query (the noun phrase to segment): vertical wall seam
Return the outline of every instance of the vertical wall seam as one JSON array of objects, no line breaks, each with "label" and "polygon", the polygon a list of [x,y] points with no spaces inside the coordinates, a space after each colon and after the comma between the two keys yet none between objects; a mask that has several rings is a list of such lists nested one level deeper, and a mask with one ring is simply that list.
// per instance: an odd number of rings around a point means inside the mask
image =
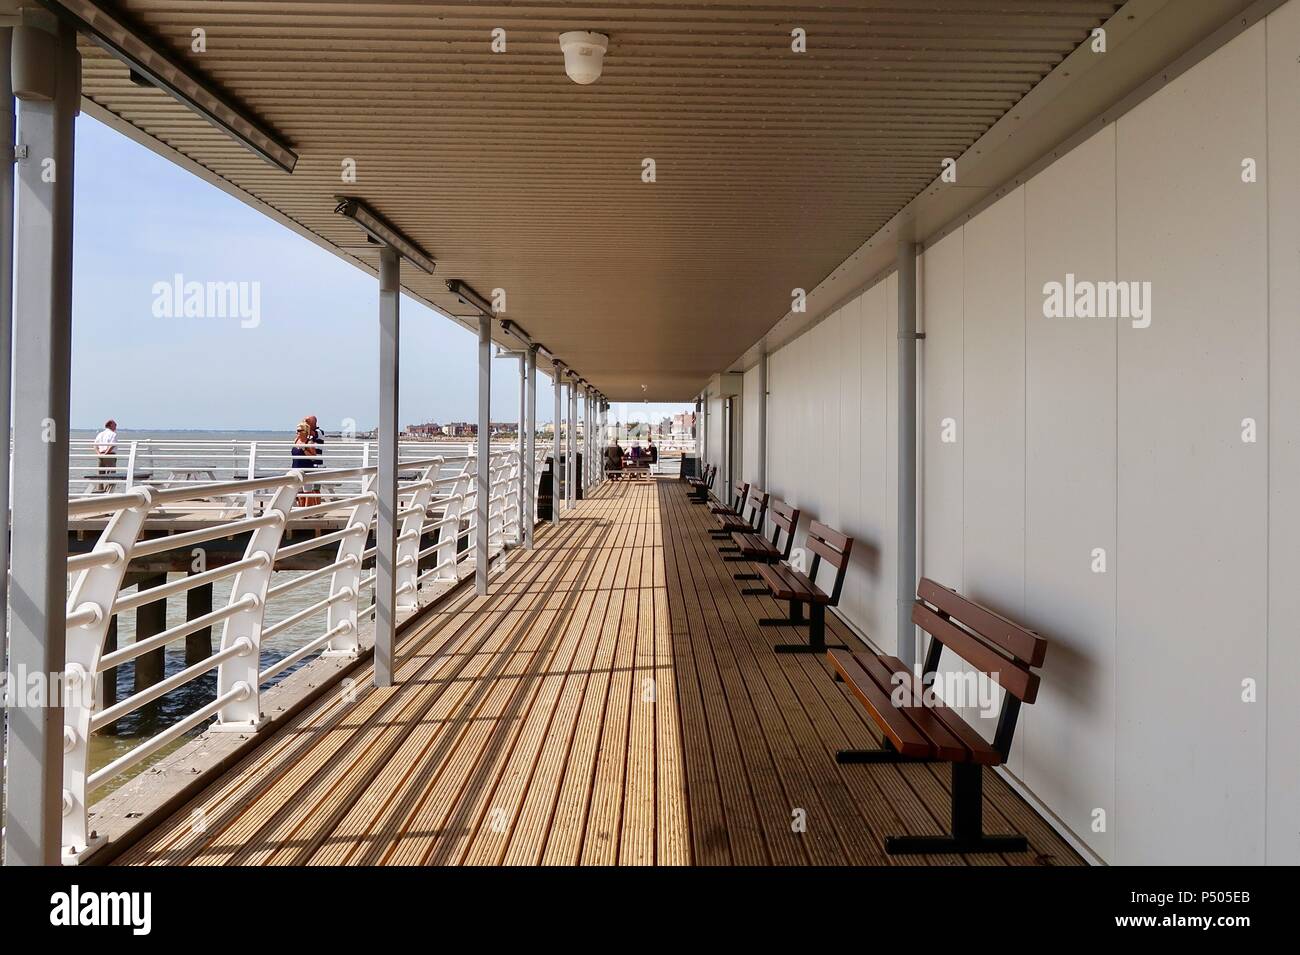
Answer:
[{"label": "vertical wall seam", "polygon": [[1265,388],[1266,440],[1264,449],[1265,463],[1265,495],[1264,602],[1265,624],[1264,667],[1265,695],[1264,722],[1263,861],[1267,865],[1270,845],[1269,835],[1270,757],[1269,714],[1271,706],[1270,654],[1272,633],[1271,594],[1271,485],[1272,405],[1271,358],[1272,354],[1271,215],[1271,123],[1269,43],[1269,16],[1262,19],[1264,54],[1263,60],[1264,98],[1265,228],[1264,232],[1265,258],[1265,363],[1264,374]]},{"label": "vertical wall seam", "polygon": [[[1112,677],[1112,735],[1111,818],[1108,823],[1112,826],[1112,861],[1119,861],[1121,854],[1118,833],[1119,812],[1118,803],[1119,687],[1120,662],[1118,658],[1119,638],[1119,562],[1120,454],[1121,445],[1120,424],[1120,375],[1119,326],[1118,320],[1114,325],[1114,365],[1115,369],[1114,394],[1115,479],[1114,490],[1112,556],[1111,565],[1114,583],[1112,649],[1113,668]],[[1114,280],[1118,282],[1120,257],[1119,154],[1120,123],[1116,121],[1113,131],[1113,182]]]}]

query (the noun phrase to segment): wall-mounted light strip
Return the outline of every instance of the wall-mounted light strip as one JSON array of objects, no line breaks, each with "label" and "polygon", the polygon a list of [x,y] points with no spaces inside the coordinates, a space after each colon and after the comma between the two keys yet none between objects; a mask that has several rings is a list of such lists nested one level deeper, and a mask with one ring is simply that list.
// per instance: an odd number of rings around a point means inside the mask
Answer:
[{"label": "wall-mounted light strip", "polygon": [[493,310],[489,302],[466,283],[458,279],[451,279],[446,282],[446,286],[449,293],[457,297],[461,303],[475,309],[482,315],[493,317]]},{"label": "wall-mounted light strip", "polygon": [[[557,377],[554,381],[559,382],[559,369],[564,368],[574,384],[579,383],[589,385],[585,378],[581,378],[576,372],[559,359],[542,344],[533,341],[526,331],[517,323],[509,319],[501,319],[502,331],[512,336],[528,347],[535,347],[550,359],[557,370]],[[476,310],[481,315],[493,316],[492,305],[467,283],[456,278],[446,281],[448,292],[456,297],[460,303]]]},{"label": "wall-mounted light strip", "polygon": [[287,172],[293,172],[298,156],[285,142],[159,46],[157,42],[132,26],[118,14],[91,0],[40,0],[41,4],[71,23],[111,54],[124,62],[135,76],[143,77],[266,160]]},{"label": "wall-mounted light strip", "polygon": [[352,220],[374,240],[393,249],[401,256],[428,274],[432,274],[436,268],[436,263],[424,250],[377,213],[362,200],[354,197],[338,196],[335,212]]}]

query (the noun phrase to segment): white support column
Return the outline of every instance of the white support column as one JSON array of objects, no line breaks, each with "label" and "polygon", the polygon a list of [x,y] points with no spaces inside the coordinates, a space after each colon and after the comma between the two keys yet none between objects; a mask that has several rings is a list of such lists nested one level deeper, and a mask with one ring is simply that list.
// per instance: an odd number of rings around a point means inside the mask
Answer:
[{"label": "white support column", "polygon": [[552,453],[552,523],[558,526],[560,519],[560,510],[561,502],[560,490],[561,468],[560,459],[561,446],[562,398],[562,379],[559,361],[553,361],[554,405]]},{"label": "white support column", "polygon": [[571,509],[576,506],[576,492],[577,468],[576,464],[577,448],[577,384],[576,379],[570,382],[569,390],[568,426],[566,465],[566,473],[567,477],[566,494],[567,506]]},{"label": "white support column", "polygon": [[910,670],[915,664],[915,630],[911,614],[917,585],[916,572],[916,410],[916,263],[917,247],[913,242],[899,243],[897,258],[898,278],[897,323],[898,375],[897,540],[897,655]]},{"label": "white support column", "polygon": [[399,314],[400,286],[400,257],[393,248],[385,247],[380,250],[380,289],[379,408],[377,478],[376,484],[378,516],[376,535],[374,682],[377,687],[393,686],[397,599],[398,451],[398,420],[400,319]]},{"label": "white support column", "polygon": [[759,364],[758,383],[759,394],[757,430],[758,442],[757,452],[758,470],[758,485],[765,490],[768,486],[767,477],[767,413],[768,391],[768,355],[765,353],[760,356]]},{"label": "white support column", "polygon": [[590,488],[594,482],[592,475],[591,436],[592,432],[591,421],[592,404],[591,389],[585,385],[582,392],[583,404],[583,484],[584,488]]},{"label": "white support column", "polygon": [[[10,466],[10,437],[12,374],[12,283],[14,210],[13,205],[14,167],[11,159],[15,143],[15,121],[10,62],[12,28],[0,26],[0,509],[0,590],[0,673],[8,673],[8,623],[6,610],[8,602]],[[0,794],[4,793],[7,744],[6,734],[0,728]],[[0,699],[0,727],[5,726],[3,703]]]},{"label": "white support column", "polygon": [[523,482],[525,489],[524,540],[525,548],[531,550],[534,545],[534,526],[536,522],[536,503],[537,483],[536,460],[536,389],[537,371],[536,367],[537,347],[533,345],[528,348],[526,360],[526,397],[527,414],[524,459]]},{"label": "white support column", "polygon": [[525,454],[526,450],[525,433],[528,412],[527,373],[528,361],[526,352],[519,352],[519,367],[520,395],[517,434],[517,474],[518,486],[516,519],[518,530],[517,543],[523,544],[525,537],[525,524],[527,520],[526,492],[527,486],[527,470],[525,464]]},{"label": "white support column", "polygon": [[475,581],[477,594],[486,595],[488,590],[491,478],[490,421],[491,395],[490,391],[491,373],[491,318],[486,314],[480,315],[478,348],[479,364],[478,395],[476,523],[475,544]]},{"label": "white support column", "polygon": [[[80,63],[73,30],[41,15],[44,28],[27,24],[13,29],[12,43],[14,92],[18,99],[17,140],[27,155],[17,165],[14,380],[12,591],[22,597],[13,606],[10,664],[12,671],[46,675],[52,684],[65,668],[67,557],[67,496],[71,331],[75,117],[80,103]],[[15,707],[8,710],[10,747],[6,814],[6,864],[59,864],[61,856],[63,737],[64,712],[61,702],[43,707]]]}]

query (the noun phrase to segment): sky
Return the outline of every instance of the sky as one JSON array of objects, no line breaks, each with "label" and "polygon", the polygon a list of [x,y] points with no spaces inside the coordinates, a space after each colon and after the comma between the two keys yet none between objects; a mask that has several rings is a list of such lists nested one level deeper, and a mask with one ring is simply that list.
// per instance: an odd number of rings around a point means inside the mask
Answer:
[{"label": "sky", "polygon": [[[378,411],[377,279],[83,113],[77,120],[74,263],[72,427],[97,428],[111,416],[122,429],[292,430],[301,417],[315,413],[326,431],[343,430],[350,419],[360,431],[375,427]],[[476,419],[477,338],[461,325],[404,295],[401,304],[400,424]],[[244,317],[185,316],[186,283],[243,283]],[[518,418],[518,361],[504,358],[493,365],[492,420]],[[548,377],[538,374],[538,422],[550,422],[554,396]],[[629,417],[642,420],[688,409],[685,405],[627,405]],[[174,286],[182,275],[180,295],[162,291]]]}]

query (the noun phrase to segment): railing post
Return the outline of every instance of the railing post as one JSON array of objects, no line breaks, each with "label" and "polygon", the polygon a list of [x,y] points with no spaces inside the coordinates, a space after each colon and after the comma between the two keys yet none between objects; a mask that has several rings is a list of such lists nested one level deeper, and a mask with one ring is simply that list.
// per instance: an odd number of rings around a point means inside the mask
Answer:
[{"label": "railing post", "polygon": [[424,469],[415,485],[412,498],[407,507],[408,512],[402,519],[397,541],[396,560],[396,584],[397,606],[398,610],[412,610],[418,608],[418,568],[420,544],[428,507],[433,493],[431,478],[440,468],[440,463]]},{"label": "railing post", "polygon": [[327,630],[331,630],[345,622],[349,625],[343,632],[331,638],[322,655],[327,656],[355,658],[360,651],[359,636],[359,599],[363,557],[369,537],[369,529],[377,511],[376,476],[372,475],[363,481],[363,492],[369,498],[354,507],[348,521],[349,534],[340,541],[336,562],[346,562],[344,566],[336,569],[331,578],[330,597],[344,595],[342,599],[331,604],[328,611]]},{"label": "railing post", "polygon": [[266,599],[275,560],[294,501],[302,485],[302,471],[290,471],[286,476],[291,483],[278,489],[264,513],[275,516],[275,523],[254,529],[242,559],[260,558],[258,565],[241,571],[235,578],[227,606],[246,603],[244,607],[225,621],[220,649],[225,651],[245,639],[250,644],[247,651],[221,663],[218,668],[218,697],[237,689],[241,693],[218,712],[218,722],[211,728],[215,731],[251,732],[257,730],[261,722],[259,685],[260,681],[260,644],[264,621]]},{"label": "railing post", "polygon": [[91,611],[89,622],[66,626],[66,661],[63,679],[63,796],[62,853],[65,862],[73,861],[89,847],[91,840],[88,832],[86,790],[88,771],[90,724],[97,703],[99,666],[116,599],[120,591],[131,551],[136,543],[150,509],[150,491],[141,487],[139,504],[117,512],[110,520],[92,550],[114,552],[113,562],[95,566],[81,572],[72,586],[66,612]]},{"label": "railing post", "polygon": [[467,459],[458,478],[452,485],[452,492],[445,501],[443,516],[444,522],[440,528],[436,562],[438,568],[434,575],[436,580],[456,580],[458,576],[456,563],[460,533],[460,521],[464,510],[466,498],[471,493],[471,481],[469,475],[469,460]]},{"label": "railing post", "polygon": [[[257,441],[250,441],[249,453],[247,461],[247,480],[252,481],[256,479],[256,467],[257,445]],[[246,516],[252,518],[255,514],[255,492],[249,491],[246,496]]]},{"label": "railing post", "polygon": [[125,489],[129,490],[133,488],[137,456],[137,441],[133,440],[130,445],[125,478]]}]

